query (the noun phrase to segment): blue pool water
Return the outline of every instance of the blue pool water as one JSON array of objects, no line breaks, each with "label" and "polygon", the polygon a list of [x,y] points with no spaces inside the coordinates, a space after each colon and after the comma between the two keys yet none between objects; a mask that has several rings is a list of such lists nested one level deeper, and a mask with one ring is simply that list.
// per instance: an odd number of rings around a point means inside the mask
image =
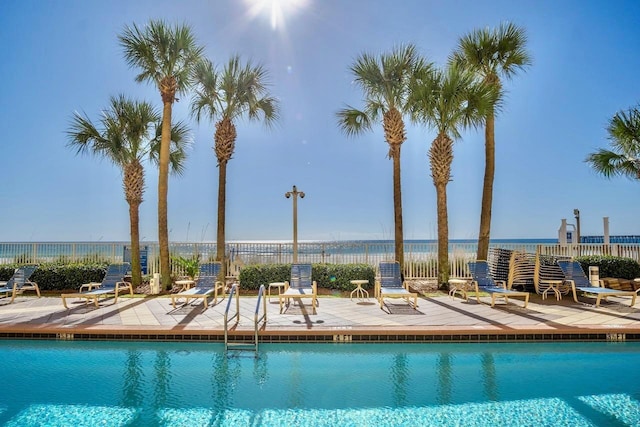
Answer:
[{"label": "blue pool water", "polygon": [[209,343],[0,341],[1,378],[0,425],[17,426],[349,426],[640,426],[640,343],[383,344],[264,344],[257,359],[246,353],[233,357],[225,356],[222,345]]}]

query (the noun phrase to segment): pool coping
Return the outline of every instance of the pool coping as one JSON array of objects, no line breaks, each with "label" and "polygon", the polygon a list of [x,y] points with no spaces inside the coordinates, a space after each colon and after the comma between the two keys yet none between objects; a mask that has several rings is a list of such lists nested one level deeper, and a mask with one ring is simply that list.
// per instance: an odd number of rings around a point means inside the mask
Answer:
[{"label": "pool coping", "polygon": [[[317,343],[321,342],[344,343],[354,342],[367,343],[428,343],[451,342],[511,342],[562,341],[598,341],[605,342],[640,341],[640,327],[630,326],[603,327],[599,325],[594,326],[557,328],[528,327],[516,330],[493,327],[457,327],[447,326],[426,328],[422,327],[341,327],[319,328],[303,331],[285,328],[263,329],[259,331],[259,343]],[[83,328],[37,325],[17,325],[13,326],[0,326],[0,339],[88,340],[143,341],[191,341],[224,342],[224,330],[182,329],[172,329],[150,326],[144,328],[125,326],[112,327],[99,325]],[[255,331],[250,329],[230,330],[228,337],[230,342],[253,343]]]}]

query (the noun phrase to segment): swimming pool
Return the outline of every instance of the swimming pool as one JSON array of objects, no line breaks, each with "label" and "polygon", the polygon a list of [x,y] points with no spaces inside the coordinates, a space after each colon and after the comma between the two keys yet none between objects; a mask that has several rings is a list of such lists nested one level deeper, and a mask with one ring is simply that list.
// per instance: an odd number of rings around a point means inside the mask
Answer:
[{"label": "swimming pool", "polygon": [[127,425],[160,426],[436,426],[451,425],[474,426],[555,426],[640,425],[640,342],[611,343],[363,344],[263,344],[258,359],[247,353],[231,357],[225,355],[221,343],[0,341],[2,397],[0,401],[0,424],[7,426],[122,426]]}]

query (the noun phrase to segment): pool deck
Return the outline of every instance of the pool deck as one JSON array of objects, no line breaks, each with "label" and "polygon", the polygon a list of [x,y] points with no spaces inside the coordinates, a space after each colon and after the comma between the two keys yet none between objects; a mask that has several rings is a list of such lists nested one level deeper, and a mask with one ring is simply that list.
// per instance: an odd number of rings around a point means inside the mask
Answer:
[{"label": "pool deck", "polygon": [[[473,297],[466,301],[459,297],[452,298],[446,295],[419,297],[417,311],[411,308],[401,299],[386,299],[384,309],[372,298],[360,300],[336,297],[320,297],[317,314],[313,314],[307,298],[302,306],[296,300],[280,315],[277,297],[267,302],[267,321],[260,323],[260,340],[275,342],[306,341],[494,341],[517,340],[640,340],[640,307],[629,307],[630,298],[610,298],[597,308],[586,299],[577,304],[567,295],[560,302],[553,298],[544,299],[532,293],[527,309],[520,298],[510,298],[508,305],[501,301],[492,309],[489,297],[482,297],[479,305]],[[174,309],[168,296],[120,297],[115,305],[113,299],[101,300],[99,309],[78,299],[69,299],[69,309],[64,308],[60,297],[38,297],[27,295],[18,297],[9,305],[10,298],[0,298],[0,338],[93,339],[224,340],[224,313],[229,299],[208,302],[210,307],[205,310],[201,299],[194,300],[188,305],[180,304]],[[253,335],[257,296],[244,296],[239,299],[240,315],[231,321],[230,339],[249,341]],[[234,298],[229,315],[235,314],[236,302]]]}]

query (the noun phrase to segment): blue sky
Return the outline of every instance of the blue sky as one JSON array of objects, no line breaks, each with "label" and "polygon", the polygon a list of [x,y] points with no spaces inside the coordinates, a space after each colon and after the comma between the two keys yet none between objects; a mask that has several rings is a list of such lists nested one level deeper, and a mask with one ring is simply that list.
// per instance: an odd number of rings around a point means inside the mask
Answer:
[{"label": "blue sky", "polygon": [[[234,53],[264,65],[271,75],[271,93],[281,100],[281,121],[271,130],[247,121],[238,123],[237,151],[228,166],[227,240],[291,240],[292,202],[283,195],[295,185],[307,195],[298,204],[299,240],[393,239],[392,168],[380,125],[364,136],[346,137],[338,129],[335,113],[346,104],[362,107],[362,92],[353,83],[349,68],[358,54],[387,52],[399,44],[414,43],[422,55],[442,66],[463,33],[509,21],[526,28],[533,65],[504,86],[509,91],[496,123],[497,160],[491,238],[555,238],[562,218],[573,224],[573,208],[580,208],[582,234],[602,234],[602,217],[609,216],[611,235],[640,234],[640,185],[625,178],[603,179],[582,162],[589,152],[608,145],[605,130],[609,117],[640,102],[640,24],[640,1],[524,1],[332,0],[280,1],[284,15],[273,25],[268,2],[236,0],[214,1],[75,1],[0,1],[0,77],[4,91],[0,105],[3,177],[0,187],[0,241],[104,241],[129,239],[128,209],[122,191],[120,170],[110,163],[91,156],[78,156],[67,145],[66,131],[74,111],[84,112],[95,121],[111,96],[121,93],[162,106],[156,87],[136,83],[116,38],[126,25],[143,25],[152,18],[191,25],[208,58],[221,65]],[[214,125],[189,119],[189,94],[174,105],[174,118],[191,122],[193,143],[184,176],[169,179],[169,225],[171,241],[215,241],[217,170],[212,148]],[[436,133],[408,123],[408,138],[402,149],[402,180],[405,239],[431,239],[436,237],[436,203],[426,152]],[[482,131],[467,131],[454,147],[453,180],[448,186],[450,238],[471,239],[477,238],[484,162]],[[141,210],[141,240],[157,241],[157,169],[149,166],[146,174],[147,188]],[[258,2],[265,5],[258,14],[251,12]]]}]

